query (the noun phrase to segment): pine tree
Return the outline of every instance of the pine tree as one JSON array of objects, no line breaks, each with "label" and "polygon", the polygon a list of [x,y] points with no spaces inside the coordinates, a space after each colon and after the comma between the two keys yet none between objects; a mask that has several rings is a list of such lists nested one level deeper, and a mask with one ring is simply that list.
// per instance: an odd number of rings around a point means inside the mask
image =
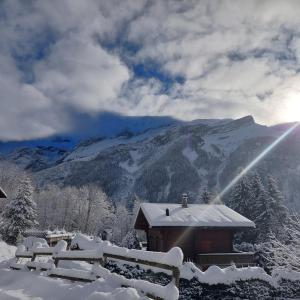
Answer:
[{"label": "pine tree", "polygon": [[141,249],[139,241],[135,230],[130,230],[123,239],[121,245],[129,249]]},{"label": "pine tree", "polygon": [[248,177],[244,176],[235,186],[228,202],[228,206],[230,207],[234,210],[246,217],[251,219],[252,216],[251,209],[252,194],[251,185]]},{"label": "pine tree", "polygon": [[7,242],[11,244],[16,244],[21,235],[28,229],[35,227],[38,224],[36,220],[37,216],[36,211],[36,205],[32,198],[33,192],[33,188],[29,178],[25,177],[20,181],[19,187],[15,198],[11,202],[7,204],[3,213],[3,239]]},{"label": "pine tree", "polygon": [[115,214],[114,218],[112,234],[113,242],[114,242],[119,245],[121,244],[123,239],[128,232],[130,228],[129,224],[130,222],[130,217],[128,213],[128,211],[124,205],[120,204],[118,204],[115,210]]},{"label": "pine tree", "polygon": [[262,266],[270,270],[277,268],[283,267],[287,269],[292,269],[299,272],[300,270],[300,215],[294,214],[290,214],[288,218],[289,218],[289,222],[284,225],[282,229],[286,236],[285,240],[278,239],[273,232],[269,241],[268,242],[257,245],[260,258]]},{"label": "pine tree", "polygon": [[282,235],[283,224],[284,225],[288,223],[290,219],[289,216],[289,212],[287,208],[284,204],[284,198],[278,187],[278,186],[274,178],[270,175],[269,177],[268,175],[267,190],[268,194],[271,199],[272,199],[271,204],[272,202],[272,208],[274,212],[274,216],[275,218],[273,222],[273,232],[276,236],[277,234]]},{"label": "pine tree", "polygon": [[214,192],[209,192],[206,186],[203,191],[200,197],[201,203],[206,204],[223,204],[223,203],[217,192],[213,191]]},{"label": "pine tree", "polygon": [[201,198],[201,203],[205,204],[209,204],[211,202],[212,198],[212,196],[210,192],[209,193],[207,188],[204,188],[204,189],[201,195],[200,200]]},{"label": "pine tree", "polygon": [[[113,225],[115,218],[112,204],[107,196],[103,191],[99,200],[99,210],[101,217],[101,219],[98,226],[98,232],[100,232],[104,230],[108,230],[111,231],[113,227]],[[94,216],[97,217],[97,215]]]},{"label": "pine tree", "polygon": [[[253,215],[252,214],[252,203],[253,197],[251,183],[248,177],[244,176],[235,186],[233,190],[230,198],[227,204],[231,208],[242,215],[252,220]],[[254,241],[255,233],[253,229],[249,229],[238,233],[235,237],[235,243],[248,242],[253,243]]]},{"label": "pine tree", "polygon": [[136,195],[135,194],[132,204],[132,206],[130,216],[131,214],[130,226],[133,230],[134,226],[134,223],[137,216],[138,212],[140,208],[141,202],[142,202],[140,198]]},{"label": "pine tree", "polygon": [[276,226],[275,223],[276,218],[274,210],[274,203],[273,199],[269,196],[264,187],[261,180],[260,176],[257,174],[255,174],[252,179],[251,185],[252,189],[252,195],[253,199],[252,200],[252,218],[256,225],[256,242],[266,241],[266,240],[270,239],[271,234],[274,227]]}]

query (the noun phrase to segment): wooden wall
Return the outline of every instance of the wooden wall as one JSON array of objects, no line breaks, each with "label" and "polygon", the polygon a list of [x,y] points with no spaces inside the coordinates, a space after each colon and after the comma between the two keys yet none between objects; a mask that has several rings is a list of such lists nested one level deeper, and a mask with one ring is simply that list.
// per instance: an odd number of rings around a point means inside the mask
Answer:
[{"label": "wooden wall", "polygon": [[182,249],[186,259],[195,259],[196,255],[200,253],[227,253],[232,251],[233,230],[227,229],[204,229],[189,227],[185,228],[163,227],[159,227],[155,228],[149,228],[147,236],[148,238],[148,250],[153,251],[167,251],[173,247],[178,245]]}]

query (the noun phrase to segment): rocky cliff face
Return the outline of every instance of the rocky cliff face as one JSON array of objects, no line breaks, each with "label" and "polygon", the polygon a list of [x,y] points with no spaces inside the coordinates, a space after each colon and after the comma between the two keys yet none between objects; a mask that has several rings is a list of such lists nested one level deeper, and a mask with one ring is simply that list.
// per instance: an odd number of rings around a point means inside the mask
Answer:
[{"label": "rocky cliff face", "polygon": [[[72,149],[56,146],[48,149],[34,148],[16,148],[11,152],[4,154],[5,158],[17,163],[32,171],[37,181],[40,185],[53,182],[64,185],[75,185],[79,186],[88,183],[94,183],[102,187],[107,194],[117,201],[127,201],[135,194],[152,202],[177,202],[180,194],[188,191],[192,202],[197,200],[203,188],[220,191],[233,179],[235,175],[289,128],[289,124],[271,127],[262,126],[254,122],[251,116],[236,120],[199,120],[187,123],[177,124],[146,131],[137,135],[126,131],[114,138],[95,138],[82,141]],[[278,181],[287,199],[287,205],[300,211],[300,128],[291,133],[288,137],[259,162],[255,168],[263,177],[272,174]]]}]

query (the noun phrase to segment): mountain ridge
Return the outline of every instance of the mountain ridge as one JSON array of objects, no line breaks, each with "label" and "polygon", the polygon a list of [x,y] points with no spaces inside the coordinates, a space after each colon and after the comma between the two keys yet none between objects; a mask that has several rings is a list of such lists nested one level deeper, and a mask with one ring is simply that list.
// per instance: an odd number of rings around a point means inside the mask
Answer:
[{"label": "mountain ridge", "polygon": [[[61,185],[74,185],[79,186],[90,183],[98,184],[114,201],[128,202],[135,194],[146,200],[153,202],[176,202],[181,192],[189,192],[191,201],[197,201],[201,192],[206,187],[210,190],[221,191],[234,177],[240,169],[246,166],[269,145],[281,135],[289,126],[284,124],[269,127],[255,123],[253,117],[247,116],[236,120],[227,119],[213,120],[196,120],[189,122],[174,123],[155,128],[148,128],[144,131],[135,134],[124,131],[113,137],[97,138],[83,140],[75,145],[73,149],[58,152],[57,148],[50,148],[16,149],[8,154],[4,154],[4,158],[18,164],[23,168],[31,171],[39,186],[43,186],[49,183],[55,183]],[[287,199],[287,206],[299,210],[300,206],[298,195],[300,183],[300,130],[296,129],[256,166],[255,170],[265,177],[269,174],[273,175],[278,181]]]}]

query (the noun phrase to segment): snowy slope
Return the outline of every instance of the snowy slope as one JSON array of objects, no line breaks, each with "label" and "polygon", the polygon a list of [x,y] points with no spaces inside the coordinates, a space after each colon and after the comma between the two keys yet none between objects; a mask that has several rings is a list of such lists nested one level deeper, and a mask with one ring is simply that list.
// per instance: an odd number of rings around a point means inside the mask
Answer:
[{"label": "snowy slope", "polygon": [[[237,120],[196,120],[191,122],[170,124],[157,128],[149,128],[145,131],[135,133],[124,131],[115,137],[93,138],[83,140],[59,156],[53,155],[48,151],[31,152],[31,148],[17,149],[5,155],[5,157],[27,169],[32,170],[39,186],[51,182],[62,184],[83,185],[91,182],[100,185],[108,195],[117,201],[129,201],[134,193],[151,202],[177,202],[180,195],[184,192],[188,192],[192,201],[198,200],[202,190],[206,187],[210,190],[222,190],[239,171],[249,163],[277,138],[287,130],[291,124],[269,127],[256,124],[252,117],[248,116]],[[287,198],[289,206],[299,210],[300,204],[298,196],[300,192],[300,130],[298,129],[273,150],[256,168],[263,177],[269,173],[278,179],[279,183]]]}]

